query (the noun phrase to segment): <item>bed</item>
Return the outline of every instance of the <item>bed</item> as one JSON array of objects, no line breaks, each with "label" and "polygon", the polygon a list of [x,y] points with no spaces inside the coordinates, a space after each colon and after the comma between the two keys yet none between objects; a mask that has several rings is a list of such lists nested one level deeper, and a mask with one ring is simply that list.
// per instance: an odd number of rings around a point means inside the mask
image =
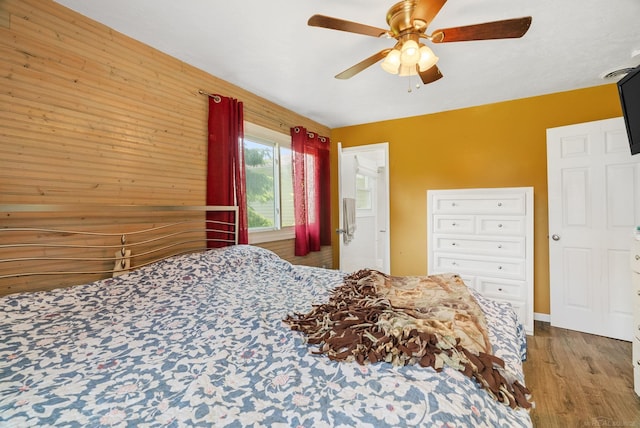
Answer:
[{"label": "bed", "polygon": [[[428,367],[334,361],[316,353],[303,333],[291,329],[283,320],[295,313],[304,313],[325,300],[344,282],[345,272],[290,264],[266,249],[247,245],[231,246],[176,255],[118,275],[72,287],[39,292],[11,294],[0,299],[0,426],[158,426],[373,427],[396,426],[452,427],[532,427],[528,411],[499,403],[462,372],[445,366],[439,373]],[[522,362],[526,355],[525,333],[513,310],[508,305],[485,299],[471,290],[486,315],[494,355],[505,361],[505,370],[524,384]]]}]

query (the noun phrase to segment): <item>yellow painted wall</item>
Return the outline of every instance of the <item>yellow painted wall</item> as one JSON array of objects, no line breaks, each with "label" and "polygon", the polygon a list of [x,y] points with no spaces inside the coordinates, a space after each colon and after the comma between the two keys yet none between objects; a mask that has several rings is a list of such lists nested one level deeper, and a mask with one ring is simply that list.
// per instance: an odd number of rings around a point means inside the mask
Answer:
[{"label": "yellow painted wall", "polygon": [[[550,314],[546,158],[546,129],[561,126],[622,116],[616,85],[610,84],[590,88],[408,118],[334,129],[331,134],[333,146],[332,157],[333,224],[338,224],[337,175],[337,156],[335,147],[339,141],[345,147],[385,142],[389,143],[391,258],[391,273],[395,275],[424,275],[427,271],[426,213],[426,191],[432,189],[508,187],[534,186],[534,277],[534,312]],[[339,249],[334,239],[334,266],[338,265]]]}]

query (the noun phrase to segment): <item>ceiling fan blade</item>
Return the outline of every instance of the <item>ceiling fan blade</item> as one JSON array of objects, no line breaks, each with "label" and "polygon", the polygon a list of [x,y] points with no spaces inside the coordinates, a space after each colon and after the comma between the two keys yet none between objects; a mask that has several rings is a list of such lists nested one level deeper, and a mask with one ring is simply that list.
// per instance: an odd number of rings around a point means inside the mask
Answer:
[{"label": "ceiling fan blade", "polygon": [[340,79],[348,79],[372,65],[383,59],[392,49],[385,49],[381,51],[358,63],[351,67],[336,75],[335,78]]},{"label": "ceiling fan blade", "polygon": [[441,29],[435,30],[430,38],[432,42],[437,43],[494,39],[511,38],[517,38],[521,37],[526,33],[530,26],[532,19],[531,16],[491,22],[479,24]]},{"label": "ceiling fan blade", "polygon": [[388,33],[388,30],[362,24],[337,18],[330,17],[316,14],[309,18],[308,25],[312,26],[325,28],[366,35],[375,37],[379,37]]},{"label": "ceiling fan blade", "polygon": [[426,28],[431,22],[443,7],[447,0],[418,0],[412,15],[412,21],[414,26],[416,26],[416,21],[420,22],[419,28]]},{"label": "ceiling fan blade", "polygon": [[424,85],[434,82],[443,77],[443,76],[436,64],[432,66],[432,67],[422,72],[418,72]]}]

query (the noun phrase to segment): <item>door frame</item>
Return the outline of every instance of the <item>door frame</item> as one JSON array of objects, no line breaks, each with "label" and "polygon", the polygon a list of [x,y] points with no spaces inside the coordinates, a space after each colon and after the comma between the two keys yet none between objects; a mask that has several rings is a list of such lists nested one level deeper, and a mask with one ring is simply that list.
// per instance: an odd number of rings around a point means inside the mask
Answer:
[{"label": "door frame", "polygon": [[356,155],[359,153],[364,153],[377,152],[382,154],[384,159],[384,171],[380,174],[380,178],[384,181],[384,185],[386,189],[386,198],[382,201],[384,202],[385,216],[383,240],[384,254],[383,271],[390,275],[391,263],[390,240],[390,203],[389,170],[389,146],[388,142],[384,142],[343,148],[341,142],[337,142],[338,156],[338,223],[336,230],[338,237],[338,250],[339,254],[338,258],[339,264],[338,268],[342,269],[343,263],[342,259],[344,242],[342,238],[341,233],[343,222],[343,208],[342,204],[343,194],[342,185],[343,181],[342,170],[342,156],[344,151],[351,155]]}]

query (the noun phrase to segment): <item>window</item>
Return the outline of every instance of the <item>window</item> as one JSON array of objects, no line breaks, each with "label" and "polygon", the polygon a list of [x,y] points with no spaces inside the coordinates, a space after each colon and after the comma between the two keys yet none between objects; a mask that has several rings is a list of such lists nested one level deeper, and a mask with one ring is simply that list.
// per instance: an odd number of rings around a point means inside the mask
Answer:
[{"label": "window", "polygon": [[287,238],[293,236],[294,214],[292,168],[292,151],[290,147],[290,135],[283,134],[252,124],[245,122],[244,154],[245,160],[247,204],[250,242],[254,243]]},{"label": "window", "polygon": [[372,210],[373,206],[372,185],[370,177],[360,174],[356,174],[356,208],[359,210]]}]

